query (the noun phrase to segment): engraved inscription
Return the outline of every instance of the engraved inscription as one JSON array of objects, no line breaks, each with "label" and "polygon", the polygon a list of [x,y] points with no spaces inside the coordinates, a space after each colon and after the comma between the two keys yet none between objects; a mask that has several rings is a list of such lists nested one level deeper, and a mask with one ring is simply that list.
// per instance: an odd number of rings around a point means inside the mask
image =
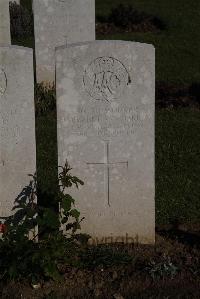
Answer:
[{"label": "engraved inscription", "polygon": [[73,1],[75,0],[57,0],[58,2],[62,4],[62,3],[67,4],[68,8],[69,7],[73,5]]},{"label": "engraved inscription", "polygon": [[127,105],[122,105],[116,108],[108,107],[96,107],[86,108],[82,106],[78,108],[76,115],[64,117],[64,121],[68,122],[68,125],[72,133],[80,136],[84,136],[97,137],[105,139],[109,139],[112,137],[123,136],[127,136],[134,135],[137,129],[142,127],[143,122],[142,122],[138,107],[135,107]]},{"label": "engraved inscription", "polygon": [[18,113],[18,109],[14,108],[16,109],[11,109],[8,111],[0,111],[0,125],[1,129],[0,132],[0,136],[1,140],[5,138],[8,139],[8,138],[12,138],[13,139],[13,143],[17,143],[20,135],[20,128],[16,123],[15,126],[13,126],[11,125],[12,121]]},{"label": "engraved inscription", "polygon": [[5,72],[1,67],[0,69],[0,95],[4,95],[6,91],[7,87],[7,77]]},{"label": "engraved inscription", "polygon": [[109,140],[104,140],[105,146],[105,154],[106,160],[103,164],[103,162],[87,162],[87,165],[101,165],[107,167],[105,168],[106,172],[106,186],[107,184],[106,190],[107,202],[109,207],[111,206],[110,199],[110,170],[111,166],[115,165],[125,165],[128,169],[128,161],[123,161],[111,162],[110,159],[110,147]]},{"label": "engraved inscription", "polygon": [[109,102],[115,99],[119,99],[122,94],[123,94],[125,87],[131,83],[130,75],[127,69],[123,63],[116,59],[112,57],[98,57],[88,65],[84,73],[83,80],[84,87],[88,94],[95,100],[103,100]]}]

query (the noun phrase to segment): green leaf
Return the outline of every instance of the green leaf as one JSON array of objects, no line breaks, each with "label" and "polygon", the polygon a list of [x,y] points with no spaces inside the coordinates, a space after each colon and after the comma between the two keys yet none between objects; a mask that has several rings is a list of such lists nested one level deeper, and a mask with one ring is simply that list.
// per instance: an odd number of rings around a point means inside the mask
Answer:
[{"label": "green leaf", "polygon": [[37,216],[36,219],[37,224],[40,226],[42,226],[44,224],[44,220],[39,216]]},{"label": "green leaf", "polygon": [[61,207],[64,211],[65,212],[69,211],[71,209],[71,205],[72,205],[71,201],[66,198],[64,198],[61,203]]},{"label": "green leaf", "polygon": [[74,227],[74,223],[68,223],[65,228],[66,228],[66,231],[70,230]]},{"label": "green leaf", "polygon": [[46,266],[45,264],[44,272],[46,277],[51,278],[56,281],[60,281],[61,280],[61,276],[58,270],[56,265],[52,262],[49,262]]},{"label": "green leaf", "polygon": [[78,210],[74,209],[70,211],[70,215],[75,218],[78,219],[80,215],[80,212]]},{"label": "green leaf", "polygon": [[74,175],[71,179],[72,181],[76,186],[78,189],[78,184],[83,185],[84,185],[83,181],[82,181],[75,176]]},{"label": "green leaf", "polygon": [[44,223],[49,227],[55,229],[53,228],[57,228],[59,225],[59,221],[58,214],[52,210],[50,209],[45,209],[43,216]]}]

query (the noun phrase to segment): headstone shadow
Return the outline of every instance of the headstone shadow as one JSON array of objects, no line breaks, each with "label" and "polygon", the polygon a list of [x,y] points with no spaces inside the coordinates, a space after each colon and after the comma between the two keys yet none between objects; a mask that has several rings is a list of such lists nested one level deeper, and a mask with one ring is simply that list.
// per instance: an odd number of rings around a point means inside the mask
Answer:
[{"label": "headstone shadow", "polygon": [[36,221],[35,217],[37,213],[37,202],[36,187],[37,183],[36,180],[36,175],[28,175],[33,178],[30,181],[21,191],[14,201],[14,204],[12,210],[11,215],[6,217],[0,217],[0,221],[3,221],[6,225],[7,226],[11,226],[15,228],[20,225],[26,225],[25,229],[29,230],[33,230],[36,226]]},{"label": "headstone shadow", "polygon": [[177,225],[173,225],[172,228],[168,229],[160,229],[162,230],[157,229],[157,233],[160,235],[166,237],[164,238],[169,238],[169,239],[178,241],[178,242],[189,246],[194,247],[194,246],[199,248],[200,246],[200,232],[189,232],[179,228]]}]

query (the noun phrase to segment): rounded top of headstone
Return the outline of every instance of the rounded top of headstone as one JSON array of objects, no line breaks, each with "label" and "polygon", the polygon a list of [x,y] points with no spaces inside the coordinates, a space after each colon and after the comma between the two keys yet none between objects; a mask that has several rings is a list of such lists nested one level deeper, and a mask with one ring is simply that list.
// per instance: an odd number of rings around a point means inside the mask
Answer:
[{"label": "rounded top of headstone", "polygon": [[114,40],[96,40],[94,41],[80,42],[76,43],[72,43],[68,45],[64,45],[56,47],[55,50],[58,51],[67,50],[65,49],[76,47],[86,46],[99,45],[97,44],[102,45],[102,44],[109,45],[109,44],[112,45],[113,43],[113,46],[117,44],[120,45],[127,45],[146,48],[150,48],[155,50],[155,48],[153,44],[137,42],[133,41]]}]

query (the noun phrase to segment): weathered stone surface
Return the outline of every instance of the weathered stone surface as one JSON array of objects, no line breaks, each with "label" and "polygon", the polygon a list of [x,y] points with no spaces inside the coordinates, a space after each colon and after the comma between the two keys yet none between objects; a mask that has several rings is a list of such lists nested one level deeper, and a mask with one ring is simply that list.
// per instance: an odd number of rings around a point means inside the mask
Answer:
[{"label": "weathered stone surface", "polygon": [[46,81],[54,81],[55,75],[55,47],[76,42],[79,42],[95,40],[95,0],[33,0],[35,35],[36,61],[37,69],[37,82]]},{"label": "weathered stone surface", "polygon": [[155,232],[154,181],[154,145],[155,53],[152,45],[131,42],[113,41],[97,41],[93,42],[75,44],[69,47],[59,47],[56,51],[56,69],[58,133],[58,147],[59,165],[64,165],[66,158],[73,169],[73,173],[82,179],[86,184],[79,190],[71,190],[76,200],[77,206],[85,219],[82,223],[82,231],[92,236],[91,242],[99,243],[108,242],[131,242],[154,243]]},{"label": "weathered stone surface", "polygon": [[15,3],[20,4],[20,0],[10,0],[8,1],[14,3],[17,2]]},{"label": "weathered stone surface", "polygon": [[23,189],[28,185],[31,179],[28,175],[36,172],[35,129],[34,98],[33,58],[33,53],[32,49],[25,48],[21,47],[11,46],[9,47],[0,47],[0,218],[9,216],[13,207],[14,202]]},{"label": "weathered stone surface", "polygon": [[9,1],[7,0],[1,0],[0,3],[0,45],[10,45],[11,43],[10,26],[10,22],[9,5]]}]

